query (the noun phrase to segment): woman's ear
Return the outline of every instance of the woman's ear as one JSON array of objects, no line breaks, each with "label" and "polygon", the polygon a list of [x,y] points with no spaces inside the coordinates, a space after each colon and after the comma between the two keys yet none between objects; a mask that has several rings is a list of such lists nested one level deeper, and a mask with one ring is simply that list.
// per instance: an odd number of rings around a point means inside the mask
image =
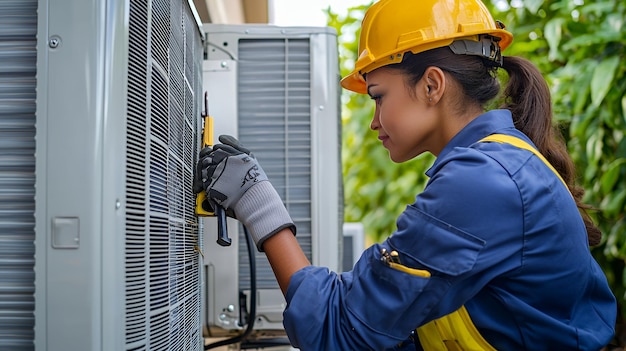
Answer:
[{"label": "woman's ear", "polygon": [[438,67],[431,66],[426,69],[423,76],[424,82],[424,91],[426,99],[429,103],[435,104],[439,102],[443,96],[445,91],[446,83],[446,77],[443,71]]}]

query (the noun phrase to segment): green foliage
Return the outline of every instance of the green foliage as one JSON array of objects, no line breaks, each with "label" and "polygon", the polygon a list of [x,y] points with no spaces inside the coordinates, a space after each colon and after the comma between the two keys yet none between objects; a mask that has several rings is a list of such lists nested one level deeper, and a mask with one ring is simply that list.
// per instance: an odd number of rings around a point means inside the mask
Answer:
[{"label": "green foliage", "polygon": [[[551,88],[555,122],[560,123],[571,155],[577,167],[580,185],[586,190],[585,201],[597,209],[591,213],[604,234],[602,244],[591,251],[602,266],[617,297],[623,305],[626,291],[626,154],[626,61],[622,59],[626,54],[626,2],[610,0],[493,0],[485,2],[497,19],[501,20],[514,35],[514,42],[503,54],[522,56],[534,62],[543,73]],[[398,215],[424,187],[427,180],[424,173],[432,163],[432,156],[424,156],[403,164],[394,164],[376,139],[376,134],[368,129],[373,111],[373,103],[365,96],[344,92],[342,112],[344,132],[343,153],[346,205],[346,221],[362,221],[373,240],[380,240],[392,232]],[[341,73],[344,77],[353,66],[356,57],[358,28],[367,4],[350,10],[347,17],[340,17],[329,12],[329,25],[338,29],[340,50]]]}]

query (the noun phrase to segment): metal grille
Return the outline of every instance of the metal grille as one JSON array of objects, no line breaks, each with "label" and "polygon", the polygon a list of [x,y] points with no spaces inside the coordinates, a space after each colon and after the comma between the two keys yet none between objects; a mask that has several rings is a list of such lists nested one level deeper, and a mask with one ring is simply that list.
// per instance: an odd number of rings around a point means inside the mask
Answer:
[{"label": "metal grille", "polygon": [[200,304],[199,255],[194,249],[195,245],[203,246],[198,237],[198,220],[194,213],[195,199],[192,191],[193,173],[199,142],[200,119],[201,73],[202,46],[199,31],[188,3],[184,1],[156,0],[149,2],[130,0],[129,48],[129,66],[127,150],[126,281],[126,350],[199,350],[202,346],[200,322]]},{"label": "metal grille", "polygon": [[34,198],[35,190],[35,126],[37,1],[29,0],[0,1],[0,350],[34,350],[34,288],[35,220],[34,216],[35,204]]},{"label": "metal grille", "polygon": [[[255,152],[267,175],[283,200],[298,229],[297,238],[307,257],[311,260],[311,125],[311,59],[309,39],[241,39],[239,43],[239,87],[238,92],[239,138],[241,142]],[[257,285],[259,289],[269,289],[278,287],[271,268],[263,255],[257,252]],[[250,283],[249,268],[248,261],[243,258],[240,262],[240,288],[248,288]],[[239,242],[240,257],[247,257],[245,239],[242,232]]]}]

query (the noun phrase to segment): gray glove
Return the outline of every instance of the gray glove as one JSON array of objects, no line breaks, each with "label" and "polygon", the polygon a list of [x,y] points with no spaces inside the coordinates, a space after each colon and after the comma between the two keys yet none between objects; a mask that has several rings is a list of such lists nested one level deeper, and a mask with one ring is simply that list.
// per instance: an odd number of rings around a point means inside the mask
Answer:
[{"label": "gray glove", "polygon": [[233,136],[221,135],[218,140],[222,143],[203,149],[200,155],[200,164],[203,187],[212,206],[216,204],[224,208],[229,216],[237,218],[247,228],[259,251],[263,251],[262,246],[265,240],[283,229],[288,228],[295,234],[296,228],[280,197],[268,179],[265,173],[252,153],[238,142]]}]

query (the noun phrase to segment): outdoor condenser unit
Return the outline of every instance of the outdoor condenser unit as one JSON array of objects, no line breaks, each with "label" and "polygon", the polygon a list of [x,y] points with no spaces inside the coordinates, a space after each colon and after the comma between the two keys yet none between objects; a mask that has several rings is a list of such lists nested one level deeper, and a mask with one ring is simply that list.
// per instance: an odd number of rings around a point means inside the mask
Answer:
[{"label": "outdoor condenser unit", "polygon": [[193,173],[198,153],[201,124],[203,35],[193,4],[186,0],[11,0],[0,3],[0,71],[0,250],[0,350],[202,350],[201,319],[201,237],[192,190]]},{"label": "outdoor condenser unit", "polygon": [[[335,30],[328,27],[281,27],[269,25],[230,25],[204,24],[206,55],[203,67],[203,83],[208,95],[209,113],[214,117],[215,135],[228,134],[235,136],[254,153],[283,200],[297,227],[297,238],[311,262],[337,271],[341,266],[341,251],[343,208],[340,150],[341,131],[337,39]],[[206,320],[210,335],[214,336],[228,330],[241,329],[245,321],[245,313],[250,310],[250,265],[243,231],[236,221],[229,219],[228,228],[232,243],[230,247],[219,246],[216,242],[216,218],[206,218],[204,224],[206,276]],[[254,329],[264,335],[283,333],[282,312],[285,307],[284,299],[265,256],[254,249],[256,256],[257,307]]]},{"label": "outdoor condenser unit", "polygon": [[363,224],[360,222],[345,222],[343,225],[343,250],[342,271],[351,271],[365,249],[365,245],[366,237]]}]

